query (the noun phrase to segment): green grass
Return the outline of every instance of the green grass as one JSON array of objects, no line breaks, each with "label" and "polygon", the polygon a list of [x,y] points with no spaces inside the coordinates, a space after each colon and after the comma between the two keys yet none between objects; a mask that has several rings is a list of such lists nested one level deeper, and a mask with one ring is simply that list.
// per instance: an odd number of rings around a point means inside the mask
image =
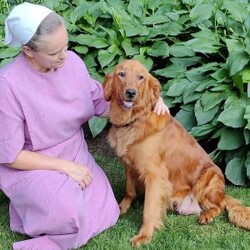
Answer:
[{"label": "green grass", "polygon": [[[149,244],[141,247],[140,249],[157,250],[220,250],[224,249],[231,250],[250,250],[250,232],[236,227],[230,224],[225,213],[216,218],[214,222],[209,225],[202,226],[197,223],[197,216],[180,216],[169,212],[165,222],[165,228],[155,232],[152,242]],[[142,213],[142,201],[136,201],[132,208],[125,215],[121,216],[117,224],[89,241],[85,247],[79,249],[84,250],[131,250],[130,240],[138,231],[141,225]],[[94,153],[97,162],[103,167],[109,178],[113,187],[117,200],[120,201],[123,195],[124,181],[124,174],[123,167],[115,157],[104,157],[100,152]],[[9,200],[4,195],[0,193],[0,250],[5,250],[12,249],[12,242],[26,239],[26,236],[11,232],[9,228],[8,207]],[[250,197],[249,188],[227,187],[227,193],[239,199],[250,207]]]}]

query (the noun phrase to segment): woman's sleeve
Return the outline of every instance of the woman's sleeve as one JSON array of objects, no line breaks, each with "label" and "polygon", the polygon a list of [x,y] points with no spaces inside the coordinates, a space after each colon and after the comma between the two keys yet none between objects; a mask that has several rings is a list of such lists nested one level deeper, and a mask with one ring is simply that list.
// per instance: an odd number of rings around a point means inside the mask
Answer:
[{"label": "woman's sleeve", "polygon": [[17,156],[22,149],[24,144],[24,121],[21,106],[5,79],[0,78],[0,163],[10,163],[14,162]]},{"label": "woman's sleeve", "polygon": [[104,99],[104,94],[102,85],[98,82],[94,80],[93,79],[93,84],[91,86],[91,91],[93,103],[94,105],[95,115],[98,116],[102,115],[108,108],[109,107],[109,103]]}]

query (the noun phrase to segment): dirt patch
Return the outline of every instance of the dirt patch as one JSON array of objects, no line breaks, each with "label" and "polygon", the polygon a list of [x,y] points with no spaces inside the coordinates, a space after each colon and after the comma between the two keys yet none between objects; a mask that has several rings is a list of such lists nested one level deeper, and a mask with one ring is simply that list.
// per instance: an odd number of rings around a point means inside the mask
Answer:
[{"label": "dirt patch", "polygon": [[89,150],[91,153],[95,152],[99,153],[108,157],[116,157],[114,150],[111,148],[108,142],[107,137],[109,126],[106,127],[99,135],[94,138],[92,137],[91,132],[88,126],[89,125],[84,125],[83,130],[84,128],[85,138],[86,139],[89,149]]}]

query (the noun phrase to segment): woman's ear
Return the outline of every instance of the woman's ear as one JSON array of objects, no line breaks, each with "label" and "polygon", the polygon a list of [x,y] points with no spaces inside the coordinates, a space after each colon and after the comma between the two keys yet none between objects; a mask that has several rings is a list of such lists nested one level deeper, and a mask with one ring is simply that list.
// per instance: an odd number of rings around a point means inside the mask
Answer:
[{"label": "woman's ear", "polygon": [[28,46],[24,45],[23,47],[22,45],[22,50],[25,55],[31,58],[35,57],[34,56],[34,53],[33,55],[34,51]]},{"label": "woman's ear", "polygon": [[104,82],[103,81],[104,96],[106,101],[110,101],[111,100],[113,85],[113,73],[108,73],[110,74],[105,75]]}]

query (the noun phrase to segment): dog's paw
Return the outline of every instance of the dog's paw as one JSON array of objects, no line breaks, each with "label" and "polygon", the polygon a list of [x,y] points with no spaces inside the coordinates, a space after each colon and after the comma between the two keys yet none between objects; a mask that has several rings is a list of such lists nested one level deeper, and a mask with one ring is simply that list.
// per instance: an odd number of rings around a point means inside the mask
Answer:
[{"label": "dog's paw", "polygon": [[203,214],[202,212],[199,218],[199,223],[205,225],[211,223],[213,221],[213,217],[208,213],[203,212]]},{"label": "dog's paw", "polygon": [[135,236],[131,239],[132,247],[138,248],[139,247],[143,244],[145,244],[151,242],[152,238],[152,236],[145,235],[141,234],[139,234]]},{"label": "dog's paw", "polygon": [[120,210],[120,214],[125,214],[129,209],[131,205],[131,202],[126,199],[123,199],[119,205]]}]

